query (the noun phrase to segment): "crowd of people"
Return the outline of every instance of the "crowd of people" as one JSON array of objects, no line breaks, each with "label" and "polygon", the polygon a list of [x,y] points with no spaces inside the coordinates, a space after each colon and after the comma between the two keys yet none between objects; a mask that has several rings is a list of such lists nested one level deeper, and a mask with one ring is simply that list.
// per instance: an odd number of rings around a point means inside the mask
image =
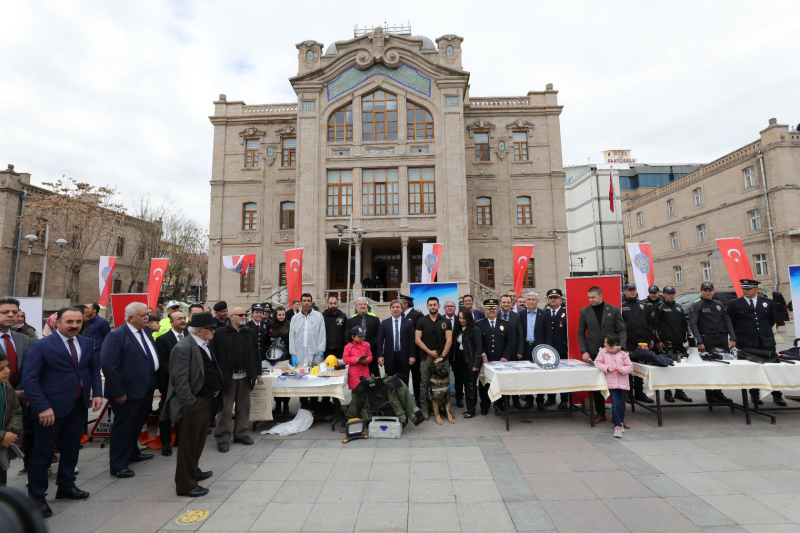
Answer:
[{"label": "crowd of people", "polygon": [[[247,432],[252,388],[262,379],[262,368],[317,364],[331,354],[350,366],[348,385],[354,389],[362,377],[392,375],[406,383],[426,420],[433,414],[428,391],[432,375],[453,374],[456,404],[467,419],[490,413],[489,385],[479,383],[480,366],[491,361],[531,361],[535,347],[544,343],[554,348],[563,359],[568,357],[567,312],[561,289],[548,290],[543,308],[535,291],[519,297],[514,292],[482,301],[485,311],[476,309],[473,295],[464,295],[460,303],[429,298],[425,303],[426,315],[417,310],[411,297],[403,295],[390,303],[390,317],[382,321],[371,311],[367,298],[356,298],[354,315],[346,316],[336,295],[329,296],[321,313],[307,292],[288,309],[268,304],[229,307],[225,301],[215,302],[213,309],[202,303],[192,303],[184,314],[180,302],[168,301],[163,319],[141,302],[126,306],[123,326],[112,329],[96,304],[63,308],[47,319],[41,340],[29,331],[17,299],[0,297],[0,410],[3,414],[0,444],[5,449],[22,438],[29,496],[38,503],[45,518],[52,514],[47,502],[48,473],[55,451],[59,452],[55,499],[84,500],[91,495],[75,486],[78,456],[89,410],[99,411],[105,396],[114,415],[109,452],[109,474],[123,479],[135,476],[130,464],[152,459],[154,454],[141,452],[137,438],[151,410],[155,391],[162,393],[158,409],[163,456],[169,456],[177,446],[175,481],[177,495],[196,497],[209,493],[200,483],[214,475],[198,467],[207,437],[212,431],[218,452],[227,453],[232,445],[249,446],[255,444]],[[702,350],[739,346],[775,350],[773,303],[758,296],[758,282],[742,279],[743,297],[724,307],[714,297],[714,285],[705,282],[700,297],[687,311],[675,302],[675,287],[649,287],[648,297],[640,301],[635,285],[625,284],[621,309],[606,302],[598,286],[588,289],[589,304],[579,315],[578,343],[583,359],[605,373],[612,400],[613,436],[618,437],[631,426],[624,420],[626,401],[653,402],[644,393],[642,379],[633,377],[633,390],[628,390],[632,365],[628,354],[639,346],[665,353],[683,353],[692,341]],[[570,393],[511,397],[515,409],[570,409]],[[601,393],[595,391],[596,424],[606,421],[606,405]],[[300,407],[318,410],[330,408],[323,399],[300,398]],[[692,401],[682,390],[666,393],[666,402]],[[708,403],[731,402],[718,390],[707,390]],[[288,399],[277,398],[274,415],[289,415]],[[494,402],[495,415],[501,415],[506,403]],[[774,402],[786,405],[779,393],[775,393]],[[0,470],[0,484],[5,484],[6,472]]]}]

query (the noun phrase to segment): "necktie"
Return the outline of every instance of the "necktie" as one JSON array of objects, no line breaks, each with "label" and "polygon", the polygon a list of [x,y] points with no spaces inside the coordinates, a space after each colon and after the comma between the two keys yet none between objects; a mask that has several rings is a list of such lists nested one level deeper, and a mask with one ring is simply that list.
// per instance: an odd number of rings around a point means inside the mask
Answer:
[{"label": "necktie", "polygon": [[491,328],[494,329],[494,320],[493,320],[489,323],[491,324]]},{"label": "necktie", "polygon": [[395,318],[394,323],[394,351],[399,351],[400,347],[399,324],[399,320]]},{"label": "necktie", "polygon": [[507,321],[508,319],[508,314],[506,313],[503,314],[503,319]]},{"label": "necktie", "polygon": [[[70,338],[68,341],[68,345],[74,367],[77,368],[79,363],[78,356],[76,348],[74,344],[74,338]],[[80,397],[81,393],[81,383],[79,377],[77,383],[76,397]]]},{"label": "necktie", "polygon": [[179,341],[183,339],[184,337],[185,336],[181,333],[178,334],[178,339]]},{"label": "necktie", "polygon": [[754,302],[752,299],[748,302],[750,302],[750,306],[751,310],[755,311],[755,307]]},{"label": "necktie", "polygon": [[141,338],[142,345],[147,356],[148,362],[151,368],[151,373],[155,373],[155,367],[151,351],[147,342],[144,335],[143,330],[139,330],[138,332]]},{"label": "necktie", "polygon": [[18,374],[18,364],[17,355],[14,346],[8,333],[4,333],[2,337],[5,341],[5,350],[8,358],[10,371],[10,381],[12,385],[16,385]]},{"label": "necktie", "polygon": [[361,321],[361,327],[362,331],[366,334],[366,321],[365,316],[362,316]]}]

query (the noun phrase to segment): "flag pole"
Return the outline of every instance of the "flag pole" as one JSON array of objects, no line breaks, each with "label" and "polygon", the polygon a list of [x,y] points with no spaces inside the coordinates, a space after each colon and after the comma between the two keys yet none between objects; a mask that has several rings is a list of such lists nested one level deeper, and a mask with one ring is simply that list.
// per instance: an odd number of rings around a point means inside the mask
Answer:
[{"label": "flag pole", "polygon": [[[621,221],[619,209],[613,209],[611,210],[615,213],[616,223],[615,223],[618,239],[618,248],[620,256],[620,275],[624,282],[627,272],[624,250],[625,245],[624,232],[621,231]],[[610,181],[612,194],[611,199],[612,203],[616,204],[616,193],[614,192],[613,181],[613,164],[610,167]]]}]

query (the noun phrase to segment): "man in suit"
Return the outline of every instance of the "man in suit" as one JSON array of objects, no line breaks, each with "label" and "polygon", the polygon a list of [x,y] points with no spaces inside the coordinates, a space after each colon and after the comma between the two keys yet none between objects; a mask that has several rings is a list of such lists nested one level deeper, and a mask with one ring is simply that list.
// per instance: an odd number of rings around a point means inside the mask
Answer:
[{"label": "man in suit", "polygon": [[93,356],[93,344],[91,340],[79,335],[84,319],[83,312],[76,308],[65,308],[58,311],[56,320],[57,330],[47,337],[33,344],[27,354],[22,379],[22,387],[30,403],[27,415],[34,420],[34,448],[28,462],[28,492],[30,497],[37,502],[44,517],[52,516],[52,512],[45,499],[48,483],[48,472],[54,447],[60,444],[60,457],[58,469],[56,499],[82,500],[89,497],[89,493],[78,489],[75,484],[75,470],[78,460],[82,432],[87,422],[89,406],[96,411],[102,406],[102,386],[99,368]]},{"label": "man in suit", "polygon": [[[582,309],[579,316],[578,335],[578,344],[584,361],[592,364],[599,351],[604,345],[605,335],[614,334],[619,338],[619,344],[610,350],[617,352],[625,345],[627,340],[625,324],[620,309],[603,301],[602,289],[593,285],[588,291],[588,297],[590,304]],[[594,423],[599,423],[607,420],[605,412],[605,400],[601,392],[593,390],[595,408],[597,413]]]},{"label": "man in suit", "polygon": [[[184,333],[186,326],[186,321],[184,313],[180,311],[173,311],[170,317],[171,329],[157,338],[155,344],[159,360],[159,368],[156,374],[157,384],[161,397],[159,404],[159,413],[163,414],[169,383],[169,364],[171,351],[184,337]],[[162,419],[160,423],[160,436],[162,443],[162,456],[172,456],[171,442],[172,424],[168,418]],[[176,447],[178,442],[176,438]]]},{"label": "man in suit", "polygon": [[[773,302],[758,295],[758,288],[760,283],[756,280],[742,279],[740,281],[744,296],[728,303],[727,312],[734,329],[737,348],[753,348],[773,351],[777,348],[773,330],[777,320],[775,308]],[[787,406],[780,390],[772,393],[774,402],[780,406]],[[750,392],[752,401],[756,406],[762,403],[759,398],[758,389],[751,389]]]},{"label": "man in suit", "polygon": [[[451,351],[452,356],[451,361],[456,402],[456,405],[460,408],[464,408],[464,384],[467,378],[466,371],[464,359],[460,357],[462,353],[455,349],[455,343]],[[458,322],[457,309],[455,301],[445,301],[443,308],[444,310],[444,319],[450,323],[450,327],[454,332]]]},{"label": "man in suit", "polygon": [[[413,361],[410,361],[410,375],[412,383],[412,390],[416,404],[420,407],[420,381],[421,383],[420,366],[421,354],[417,353],[412,356]],[[407,319],[411,321],[412,325],[416,328],[417,321],[425,315],[413,307],[414,300],[409,296],[400,294],[399,298],[403,304],[403,316]],[[417,351],[415,346],[414,350]]]},{"label": "man in suit", "polygon": [[[369,313],[367,298],[360,297],[355,300],[355,306],[356,314],[348,319],[345,326],[345,331],[351,331],[355,326],[360,326],[365,333],[364,341],[368,343],[373,354],[377,354],[377,345],[378,331],[380,328],[380,319],[373,314]],[[369,365],[371,376],[380,376],[377,357],[373,357],[372,361]]]},{"label": "man in suit", "polygon": [[100,308],[99,303],[95,302],[86,306],[84,310],[84,328],[83,335],[93,340],[94,346],[94,356],[99,363],[102,344],[106,336],[110,333],[111,329],[107,320],[99,315]]},{"label": "man in suit", "polygon": [[26,399],[21,383],[23,363],[32,342],[30,336],[12,330],[19,314],[19,301],[12,297],[2,297],[0,301],[0,352],[7,356],[10,373],[8,382],[15,390],[15,396],[23,411],[23,451],[25,455],[24,464],[26,465],[33,448],[33,420],[25,415],[27,410]]},{"label": "man in suit", "polygon": [[475,322],[486,316],[484,312],[480,310],[474,309],[474,299],[471,294],[467,294],[462,297],[464,307],[468,309],[473,315],[473,318]]},{"label": "man in suit", "polygon": [[[556,288],[548,291],[547,296],[547,306],[543,312],[543,316],[545,324],[545,343],[556,349],[559,354],[560,358],[565,359],[569,358],[568,349],[568,340],[567,317],[565,306],[563,304],[563,294],[561,290]],[[567,409],[570,402],[570,393],[561,393],[558,409]],[[549,394],[547,405],[552,404],[555,400],[555,394]]]},{"label": "man in suit", "polygon": [[[518,351],[518,359],[523,359],[529,361],[534,361],[532,356],[534,348],[540,344],[546,344],[546,324],[542,310],[538,309],[539,299],[537,293],[531,291],[525,294],[526,309],[524,313],[519,314],[519,335],[521,348]],[[536,398],[537,408],[543,410],[548,406],[553,405],[555,402],[554,394],[552,399],[548,398],[546,403],[544,394],[539,394]],[[532,396],[526,396],[525,403],[523,409],[531,409],[533,401]],[[515,407],[518,408],[519,400],[515,400]]]},{"label": "man in suit", "polygon": [[416,355],[415,346],[415,327],[410,321],[402,316],[402,303],[398,300],[393,300],[390,305],[391,317],[383,321],[380,326],[376,342],[376,356],[379,365],[384,367],[385,375],[399,375],[404,383],[408,384],[410,366],[410,362],[414,360]]},{"label": "man in suit", "polygon": [[210,491],[197,483],[213,476],[213,471],[200,471],[199,464],[209,427],[209,415],[214,409],[213,404],[223,387],[222,372],[215,356],[208,344],[215,334],[216,326],[211,313],[195,313],[188,324],[188,334],[174,347],[170,359],[170,383],[162,418],[170,419],[176,423],[181,444],[178,448],[175,474],[176,492],[179,496],[198,497],[206,494]]},{"label": "man in suit", "polygon": [[158,356],[150,331],[147,327],[148,314],[146,304],[135,302],[125,307],[126,323],[112,331],[104,341],[101,353],[101,363],[105,379],[105,396],[109,401],[114,417],[114,422],[110,435],[109,457],[111,474],[120,478],[131,478],[136,473],[128,467],[131,463],[152,459],[154,454],[142,454],[137,444],[138,438],[147,416],[151,410],[154,390],[157,385],[156,374],[160,367]]},{"label": "man in suit", "polygon": [[[510,361],[518,346],[518,339],[509,337],[509,324],[498,317],[498,299],[488,299],[483,301],[487,316],[475,323],[475,327],[479,329],[481,344],[476,347],[476,352],[480,352],[483,364],[492,361]],[[482,415],[487,415],[491,404],[488,394],[489,384],[484,384],[478,384]],[[495,405],[495,414],[500,416],[500,409]]]}]

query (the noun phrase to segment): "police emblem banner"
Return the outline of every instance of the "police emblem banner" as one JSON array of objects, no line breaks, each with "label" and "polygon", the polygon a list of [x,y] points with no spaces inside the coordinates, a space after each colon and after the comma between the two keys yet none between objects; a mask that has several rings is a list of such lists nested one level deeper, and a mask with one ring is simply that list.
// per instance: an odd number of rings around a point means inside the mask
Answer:
[{"label": "police emblem banner", "polygon": [[423,243],[422,254],[422,283],[430,283],[435,282],[443,250],[443,244],[439,243]]},{"label": "police emblem banner", "polygon": [[742,279],[752,279],[753,276],[748,257],[742,242],[740,238],[728,238],[716,240],[722,258],[731,280],[732,285],[736,293],[740,298],[743,294],[740,281]]},{"label": "police emblem banner", "polygon": [[231,256],[223,256],[222,259],[224,268],[243,275],[251,266],[255,266],[256,258],[256,254],[247,254],[249,255]]},{"label": "police emblem banner", "polygon": [[[513,258],[514,262],[513,271],[514,272],[513,285],[514,289],[518,295],[522,295],[522,290],[523,282],[525,278],[529,261],[534,249],[534,245],[513,245]],[[513,305],[517,305],[515,301]]]},{"label": "police emblem banner", "polygon": [[110,298],[111,290],[113,283],[113,274],[117,257],[101,256],[99,263],[99,285],[100,297],[98,301],[99,305],[104,308],[108,305]]},{"label": "police emblem banner", "polygon": [[647,295],[647,288],[655,284],[654,277],[654,268],[652,252],[650,243],[628,243],[627,248],[631,263],[634,280],[640,299],[644,299]]}]

